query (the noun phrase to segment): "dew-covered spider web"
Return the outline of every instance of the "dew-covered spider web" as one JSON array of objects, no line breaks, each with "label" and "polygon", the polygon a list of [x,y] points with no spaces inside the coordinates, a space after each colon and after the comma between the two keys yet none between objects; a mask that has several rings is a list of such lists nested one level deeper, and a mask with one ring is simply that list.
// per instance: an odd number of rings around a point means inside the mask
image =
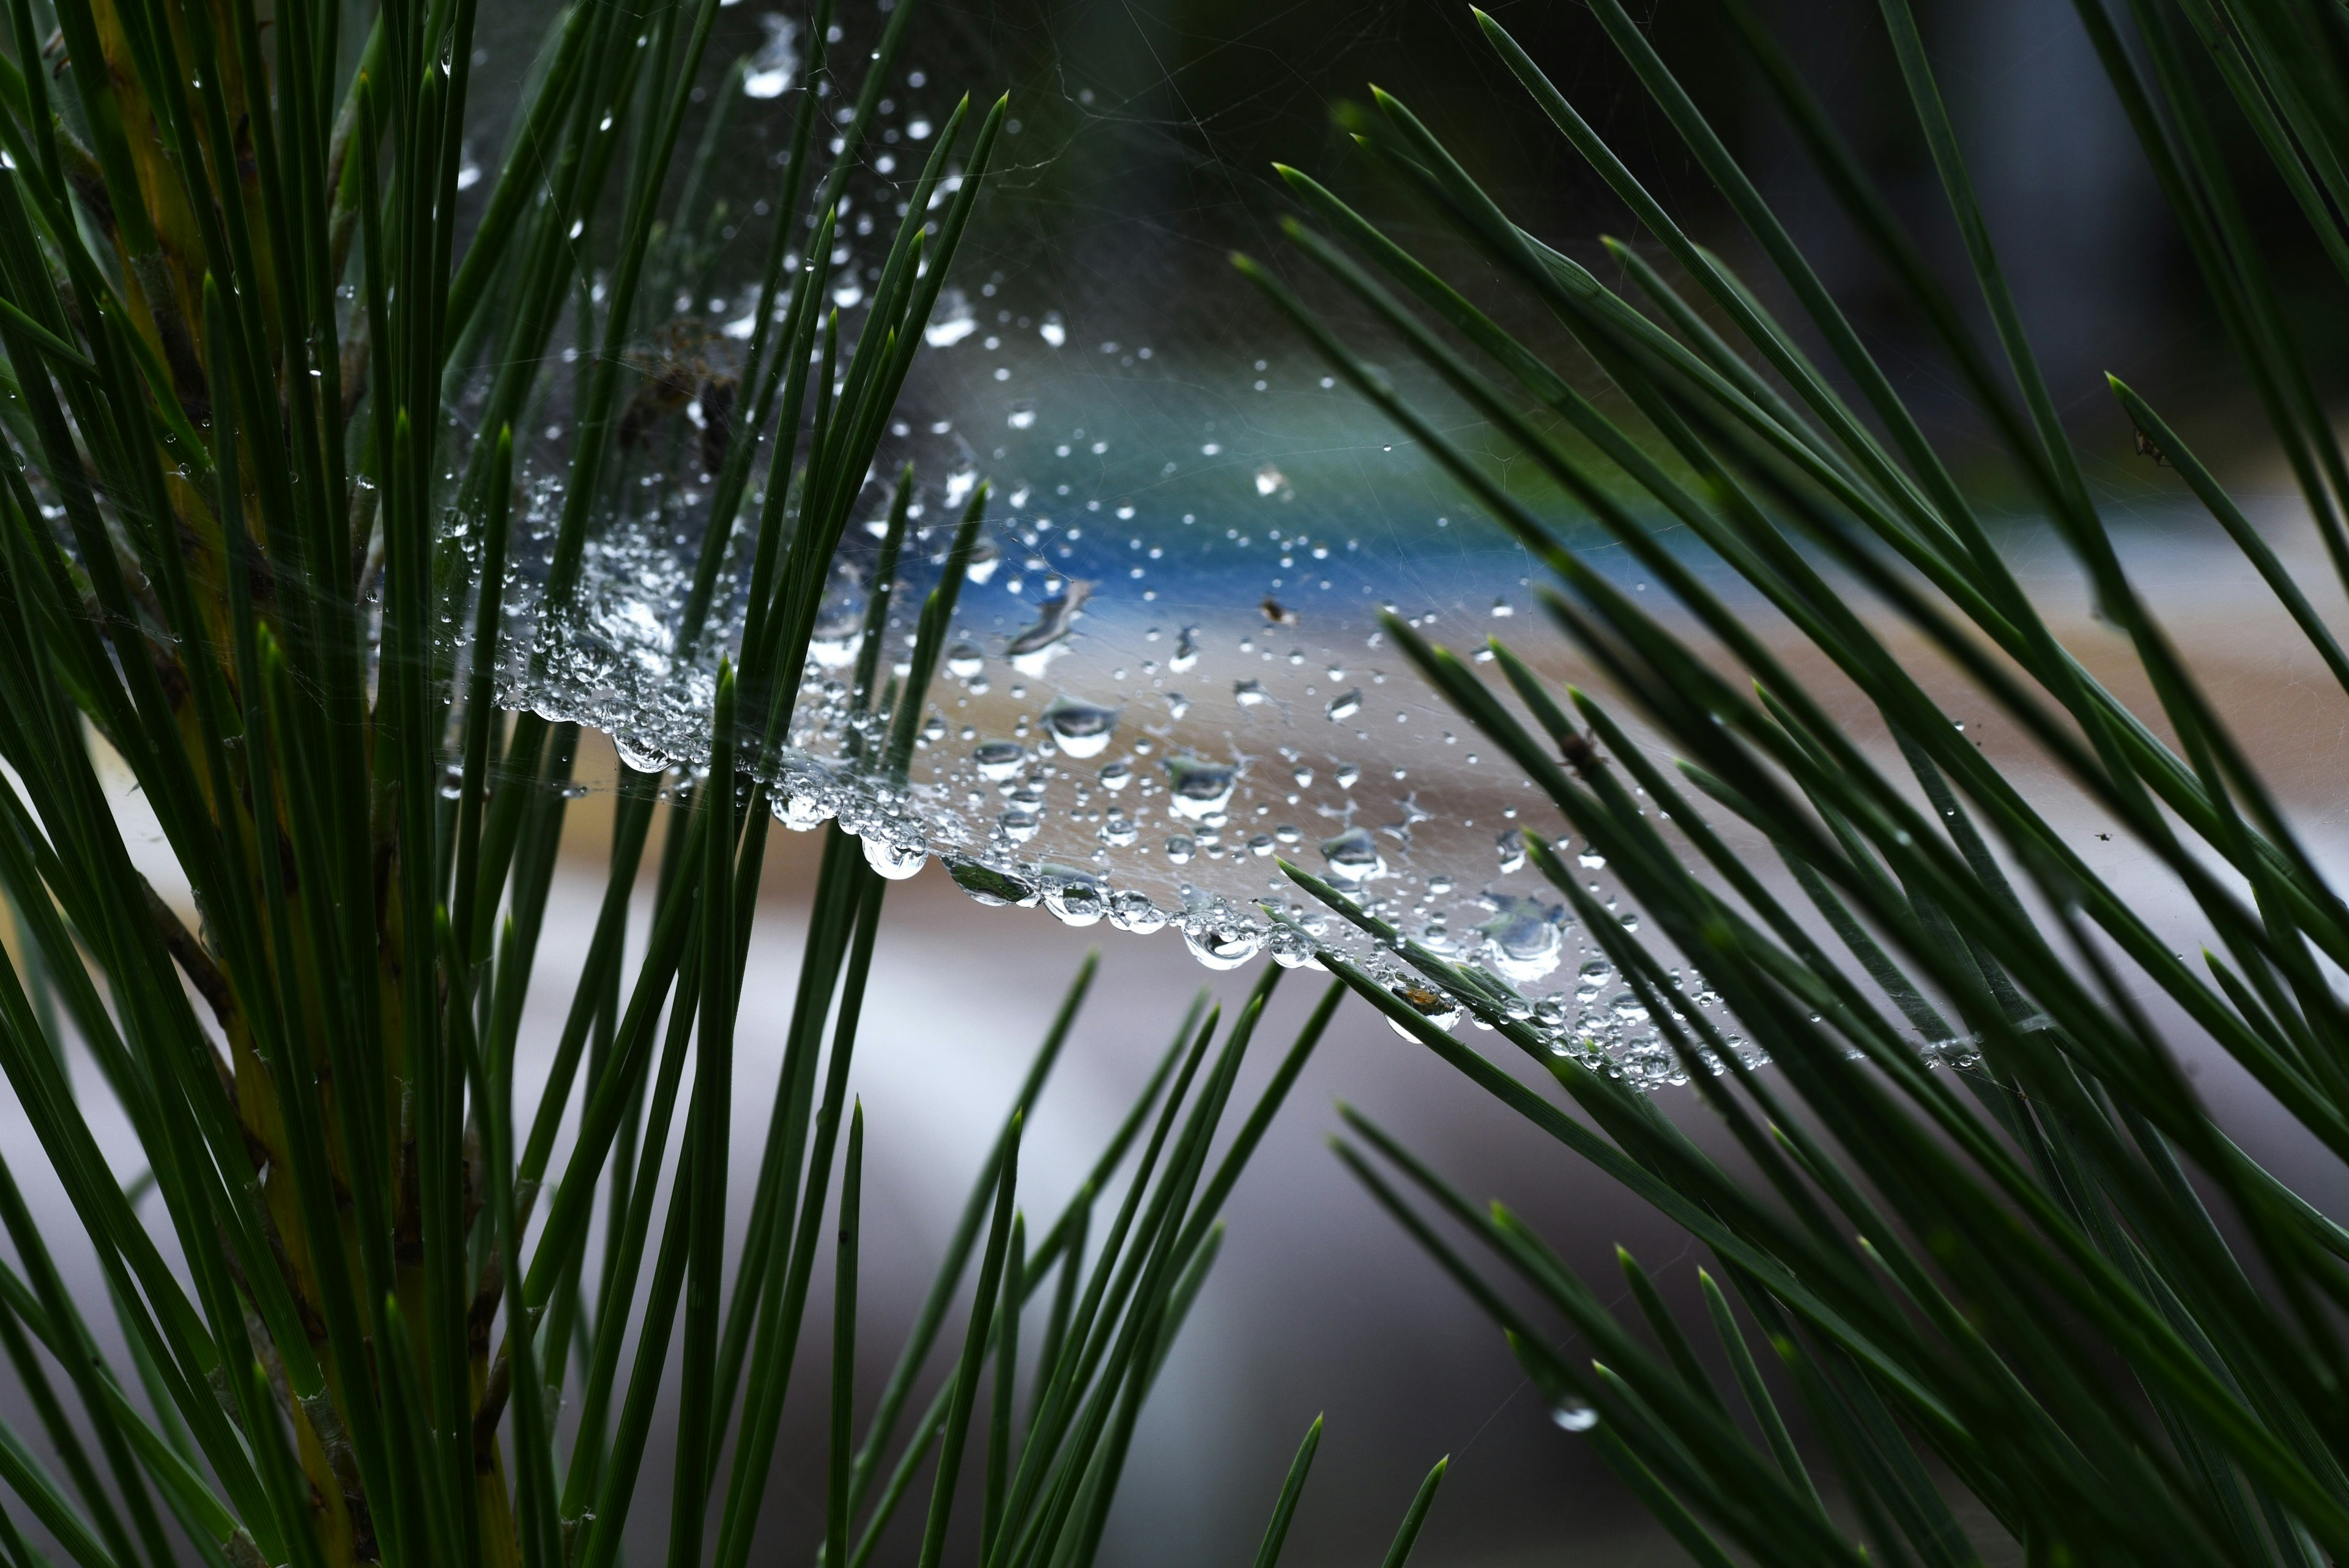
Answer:
[{"label": "dew-covered spider web", "polygon": [[[1174,926],[1206,965],[1311,961],[1314,937],[1360,951],[1428,1012],[1452,1011],[1281,874],[1281,857],[1330,880],[1411,936],[1504,979],[1541,1023],[1657,1077],[1677,1069],[1560,895],[1529,865],[1519,828],[1560,829],[1526,779],[1423,682],[1379,629],[1387,610],[1469,658],[1495,634],[1547,677],[1566,670],[1565,642],[1537,601],[1543,569],[1267,311],[1223,259],[1231,244],[1268,251],[1282,201],[1269,176],[1218,163],[1213,130],[1181,116],[1179,83],[1112,102],[1066,66],[1044,69],[1009,45],[942,57],[947,26],[910,47],[850,181],[823,286],[851,341],[914,177],[964,88],[997,91],[991,64],[1016,78],[1002,151],[831,571],[771,798],[786,827],[846,826],[885,877],[948,874],[979,904],[1040,906],[1064,922],[1148,932]],[[688,650],[677,635],[729,441],[743,349],[755,324],[766,205],[801,86],[798,23],[749,3],[726,8],[713,63],[730,47],[747,59],[700,192],[703,244],[680,249],[630,353],[633,389],[616,437],[619,502],[595,521],[574,625],[539,628],[534,595],[568,482],[571,394],[593,339],[564,348],[516,450],[525,485],[499,673],[500,702],[606,732],[633,768],[690,770],[706,760],[718,663],[739,645],[752,532],[771,476],[760,457],[722,573],[711,632]],[[910,462],[915,495],[879,664],[883,680],[910,670],[915,621],[974,486],[991,486],[983,528],[902,789],[856,768],[853,681],[893,485]],[[838,54],[854,58],[877,16],[846,19]],[[1583,851],[1579,867],[1602,904],[1615,908],[1600,861]],[[537,36],[517,20],[502,47],[527,57]],[[1182,209],[1181,225],[1152,222],[1153,203]]]}]

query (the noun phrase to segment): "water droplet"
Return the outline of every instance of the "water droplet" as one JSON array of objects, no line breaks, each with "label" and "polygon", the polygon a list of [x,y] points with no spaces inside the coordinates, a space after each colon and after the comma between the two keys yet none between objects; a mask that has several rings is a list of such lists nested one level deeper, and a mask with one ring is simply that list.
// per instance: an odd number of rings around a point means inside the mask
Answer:
[{"label": "water droplet", "polygon": [[1171,862],[1177,865],[1186,864],[1193,858],[1195,852],[1195,844],[1193,838],[1185,835],[1175,835],[1168,837],[1164,846],[1164,853]]},{"label": "water droplet", "polygon": [[1244,707],[1253,707],[1266,702],[1269,698],[1260,680],[1254,679],[1247,679],[1235,682],[1234,692],[1236,702]]},{"label": "water droplet", "polygon": [[1185,626],[1179,635],[1175,650],[1168,661],[1168,669],[1176,673],[1186,672],[1197,663],[1198,650],[1195,639],[1198,628],[1195,626]]},{"label": "water droplet", "polygon": [[1035,812],[1022,805],[1014,805],[1002,812],[998,818],[1000,832],[1014,844],[1024,843],[1034,837],[1040,826],[1040,819]]},{"label": "water droplet", "polygon": [[1586,1003],[1595,999],[1602,988],[1613,978],[1614,971],[1611,963],[1602,959],[1594,959],[1584,963],[1578,971],[1576,1000]]},{"label": "water droplet", "polygon": [[1265,932],[1219,912],[1186,918],[1182,929],[1185,944],[1197,961],[1211,970],[1226,971],[1238,968],[1256,956],[1264,944]]},{"label": "water droplet", "polygon": [[1259,858],[1268,857],[1273,853],[1276,841],[1269,834],[1257,834],[1248,839],[1247,846],[1250,854]]},{"label": "water droplet", "polygon": [[978,675],[984,668],[984,656],[977,646],[967,640],[955,642],[946,653],[946,662],[949,673],[957,679],[968,680]]},{"label": "water droplet", "polygon": [[1009,741],[990,741],[980,744],[972,752],[972,759],[981,777],[990,782],[1000,782],[1010,778],[1026,758],[1025,749],[1017,742]]},{"label": "water droplet", "polygon": [[1508,980],[1523,985],[1542,979],[1558,967],[1566,914],[1562,905],[1546,904],[1535,898],[1503,894],[1487,896],[1497,913],[1477,929],[1486,937],[1488,952],[1495,970]]},{"label": "water droplet", "polygon": [[1332,876],[1347,885],[1357,887],[1387,875],[1389,870],[1370,830],[1357,826],[1322,843],[1319,848]]},{"label": "water droplet", "polygon": [[927,844],[918,839],[901,843],[883,834],[874,834],[862,840],[864,856],[870,867],[880,876],[889,880],[904,880],[916,875],[928,857]]},{"label": "water droplet", "polygon": [[994,576],[1000,560],[1000,551],[993,539],[983,534],[976,539],[965,573],[966,580],[969,585],[983,586]]},{"label": "water droplet", "polygon": [[1268,497],[1289,491],[1288,482],[1278,467],[1268,462],[1257,470],[1254,481],[1257,493],[1260,497]]},{"label": "water droplet", "polygon": [[1292,779],[1300,789],[1309,787],[1314,781],[1315,775],[1314,770],[1310,766],[1300,764],[1292,769]]},{"label": "water droplet", "polygon": [[1309,934],[1293,926],[1277,925],[1266,940],[1266,949],[1280,967],[1291,969],[1306,967],[1320,970],[1326,968],[1319,961],[1316,943]]},{"label": "water droplet", "polygon": [[1061,651],[1095,585],[1081,579],[1069,581],[1063,590],[1040,606],[1038,621],[1010,639],[1005,649],[1006,656],[1022,675],[1040,678],[1048,662]]},{"label": "water droplet", "polygon": [[1138,890],[1127,889],[1114,894],[1110,898],[1108,914],[1112,924],[1118,929],[1138,934],[1148,934],[1163,928],[1170,919],[1166,912],[1157,908],[1147,895]]},{"label": "water droplet", "polygon": [[1361,775],[1361,769],[1356,764],[1343,763],[1339,766],[1333,774],[1333,780],[1342,789],[1350,790]]},{"label": "water droplet", "polygon": [[[1449,1032],[1456,1023],[1462,1012],[1460,1003],[1417,978],[1406,977],[1388,986],[1388,992],[1418,1012],[1437,1027]],[[1419,1037],[1399,1021],[1389,1017],[1389,1026],[1402,1037],[1416,1042]]]},{"label": "water droplet", "polygon": [[665,772],[671,764],[670,759],[657,752],[640,747],[616,736],[615,745],[620,763],[634,773],[657,774]]},{"label": "water droplet", "polygon": [[1133,778],[1133,771],[1131,763],[1120,759],[1104,765],[1099,772],[1099,781],[1105,789],[1113,792],[1122,791]]},{"label": "water droplet", "polygon": [[1558,1428],[1571,1433],[1586,1432],[1595,1427],[1599,1419],[1599,1414],[1593,1407],[1571,1395],[1563,1397],[1552,1409],[1550,1417]]},{"label": "water droplet", "polygon": [[1356,688],[1330,699],[1326,707],[1327,715],[1333,722],[1341,722],[1350,717],[1361,708],[1362,698],[1360,689]]},{"label": "water droplet", "polygon": [[1500,874],[1506,875],[1518,871],[1525,865],[1526,855],[1522,831],[1514,827],[1506,830],[1497,836],[1495,846]]},{"label": "water droplet", "polygon": [[[944,291],[928,324],[924,328],[924,339],[932,348],[949,348],[973,334],[977,329],[976,317],[967,295],[960,288],[949,288]],[[949,482],[947,505],[954,506],[958,501]],[[965,484],[963,494],[967,497],[970,485]]]},{"label": "water droplet", "polygon": [[761,47],[750,57],[741,88],[745,97],[767,100],[779,97],[790,88],[798,68],[799,59],[795,46],[797,21],[771,11],[759,18],[767,34]]},{"label": "water droplet", "polygon": [[1599,869],[1604,867],[1607,863],[1606,857],[1586,844],[1585,847],[1578,854],[1578,859],[1580,866],[1587,869]]},{"label": "water droplet", "polygon": [[1049,346],[1055,348],[1062,347],[1068,338],[1066,326],[1060,311],[1049,311],[1042,317],[1038,328],[1039,334]]},{"label": "water droplet", "polygon": [[1098,922],[1108,910],[1108,896],[1096,877],[1073,867],[1047,863],[1043,868],[1042,890],[1045,907],[1065,925],[1081,928]]},{"label": "water droplet", "polygon": [[1041,721],[1055,738],[1061,750],[1072,759],[1082,760],[1097,756],[1108,747],[1117,722],[1119,711],[1061,696],[1046,709]]},{"label": "water droplet", "polygon": [[1170,757],[1166,764],[1170,778],[1170,806],[1182,816],[1195,822],[1220,815],[1227,806],[1235,787],[1238,772],[1237,764],[1213,762],[1190,756]]},{"label": "water droplet", "polygon": [[1132,819],[1127,817],[1120,810],[1112,809],[1107,815],[1097,835],[1101,842],[1112,847],[1123,847],[1132,845],[1138,837],[1138,828]]}]

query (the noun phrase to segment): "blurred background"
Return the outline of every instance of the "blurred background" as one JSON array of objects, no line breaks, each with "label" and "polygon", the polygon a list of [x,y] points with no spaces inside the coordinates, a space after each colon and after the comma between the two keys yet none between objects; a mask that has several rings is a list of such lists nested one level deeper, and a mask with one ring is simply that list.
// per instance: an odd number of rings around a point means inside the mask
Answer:
[{"label": "blurred background", "polygon": [[[1258,465],[1277,462],[1316,523],[1395,542],[1399,572],[1418,572],[1442,510],[1462,535],[1482,525],[1312,362],[1227,266],[1234,248],[1278,258],[1288,202],[1270,163],[1298,164],[1408,237],[1454,277],[1488,278],[1358,156],[1332,114],[1376,83],[1414,108],[1526,228],[1611,280],[1600,234],[1644,240],[1492,55],[1464,5],[1418,0],[928,0],[892,106],[892,139],[944,116],[960,92],[1012,95],[1000,171],[954,269],[974,323],[922,359],[904,410],[909,452],[935,434],[953,463],[994,472],[1019,410],[1143,435],[1181,422],[1185,447],[1229,446],[1176,472],[1113,476],[1159,526],[1182,509],[1256,505]],[[1485,1321],[1356,1188],[1324,1147],[1338,1099],[1361,1106],[1471,1194],[1506,1195],[1577,1268],[1609,1280],[1620,1242],[1690,1307],[1701,1256],[1678,1232],[1355,1003],[1345,1006],[1231,1203],[1224,1251],[1143,1422],[1102,1561],[1154,1568],[1248,1562],[1294,1447],[1317,1412],[1329,1423],[1288,1551],[1298,1568],[1375,1561],[1429,1464],[1453,1458],[1418,1563],[1644,1564],[1681,1559],[1580,1440],[1556,1427]],[[2341,705],[2306,683],[2302,656],[2260,633],[2248,576],[2168,499],[2100,382],[2109,369],[2152,391],[2243,493],[2331,615],[2340,607],[2276,472],[2134,142],[2066,0],[1946,0],[1920,7],[2020,302],[2094,476],[2132,525],[2131,559],[2329,864],[2341,864]],[[1040,910],[978,909],[934,865],[889,892],[857,1067],[868,1123],[864,1343],[893,1346],[1070,975],[1092,946],[1102,970],[1028,1141],[1022,1189],[1030,1220],[1055,1212],[1203,985],[1229,1012],[1263,969],[1212,975],[1188,961],[1178,935],[1066,930]],[[1751,78],[1712,0],[1650,0],[1651,33],[1970,479],[1994,497],[2003,482],[1949,374],[1846,229]],[[1802,0],[1761,8],[1955,286],[1963,267],[1874,10],[1866,0]],[[1505,0],[1490,8],[1669,205],[1775,299],[1774,283],[1585,11]],[[764,1123],[815,864],[815,836],[777,834],[740,1026],[742,1137]],[[611,763],[605,748],[579,770],[598,789],[576,805],[533,999],[544,1053],[593,918]],[[820,1532],[822,1378],[810,1357],[787,1419],[761,1555],[800,1561]],[[2338,1172],[2278,1137],[2253,1090],[2180,1033],[2180,1049],[2248,1145],[2322,1206],[2340,1199]],[[502,146],[501,96],[523,79],[552,10],[522,4],[484,8],[479,150]],[[787,136],[789,98],[746,104],[716,166],[717,189],[738,214],[752,213]],[[726,0],[709,58],[792,72],[806,42],[761,0]],[[2102,636],[2059,553],[2019,523],[2013,547],[2095,669]],[[1307,970],[1282,978],[1242,1088],[1249,1096],[1329,981]],[[735,311],[764,233],[745,215],[712,274]],[[2087,840],[2096,825],[2016,742],[1987,735]],[[2344,349],[2340,313],[2297,310],[2325,372]],[[1661,1107],[1712,1148],[1723,1143],[1687,1091],[1666,1090]],[[843,0],[842,51],[860,50],[883,19],[865,0]],[[1455,608],[1466,589],[1424,574],[1396,584]],[[2315,278],[2277,223],[2284,278]],[[665,1524],[643,1510],[631,1526],[650,1555]],[[915,1541],[901,1528],[883,1556],[910,1563]],[[0,1110],[0,1138],[24,1135],[14,1105]],[[819,1298],[803,1345],[826,1345]],[[1509,326],[1552,339],[1519,306]]]}]

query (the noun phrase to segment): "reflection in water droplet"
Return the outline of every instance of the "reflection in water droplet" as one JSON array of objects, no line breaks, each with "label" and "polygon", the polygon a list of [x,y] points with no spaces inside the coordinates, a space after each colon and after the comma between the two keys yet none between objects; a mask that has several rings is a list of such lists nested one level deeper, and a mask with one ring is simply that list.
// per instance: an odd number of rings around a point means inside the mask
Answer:
[{"label": "reflection in water droplet", "polygon": [[1133,770],[1130,763],[1120,759],[1104,765],[1100,771],[1098,777],[1103,787],[1112,792],[1121,792],[1133,778]]},{"label": "reflection in water droplet", "polygon": [[1193,858],[1195,852],[1195,845],[1193,838],[1185,835],[1174,835],[1167,839],[1164,846],[1164,853],[1170,861],[1177,865],[1186,864]]},{"label": "reflection in water droplet", "polygon": [[1236,764],[1212,762],[1189,756],[1170,757],[1166,764],[1170,778],[1170,805],[1176,813],[1194,822],[1203,821],[1224,813],[1233,793],[1238,774]]},{"label": "reflection in water droplet", "polygon": [[1119,711],[1061,696],[1042,714],[1043,724],[1053,734],[1061,750],[1072,759],[1082,760],[1097,756],[1107,748],[1117,723]]},{"label": "reflection in water droplet", "polygon": [[1101,842],[1112,847],[1124,847],[1135,842],[1138,836],[1138,829],[1135,824],[1120,811],[1112,809],[1107,815],[1097,836]]},{"label": "reflection in water droplet", "polygon": [[976,901],[985,906],[999,907],[1006,905],[1030,906],[1038,899],[1038,890],[1031,883],[1011,872],[974,860],[957,858],[946,861],[950,877]]},{"label": "reflection in water droplet", "polygon": [[978,675],[984,668],[984,655],[974,643],[965,640],[957,642],[948,649],[946,657],[947,669],[955,678],[967,680]]},{"label": "reflection in water droplet", "polygon": [[1370,830],[1357,826],[1337,836],[1321,842],[1320,850],[1332,876],[1350,886],[1358,886],[1388,875],[1388,868]]},{"label": "reflection in water droplet", "polygon": [[1023,806],[1015,805],[1002,812],[999,817],[999,826],[1004,836],[1015,844],[1027,842],[1035,836],[1040,826],[1040,819],[1034,812]]},{"label": "reflection in water droplet", "polygon": [[1330,699],[1326,708],[1327,716],[1333,722],[1340,722],[1350,717],[1360,710],[1362,701],[1361,691],[1357,688]]},{"label": "reflection in water droplet", "polygon": [[1586,1003],[1595,999],[1607,982],[1612,979],[1614,972],[1612,964],[1604,959],[1594,959],[1583,964],[1578,973],[1576,999]]}]

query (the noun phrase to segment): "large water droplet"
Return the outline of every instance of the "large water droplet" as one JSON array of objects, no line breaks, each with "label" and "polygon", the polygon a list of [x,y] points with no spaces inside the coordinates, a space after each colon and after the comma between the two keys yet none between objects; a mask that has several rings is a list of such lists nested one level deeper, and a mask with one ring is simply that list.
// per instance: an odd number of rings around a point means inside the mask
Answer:
[{"label": "large water droplet", "polygon": [[991,907],[1012,905],[1025,907],[1033,905],[1038,899],[1038,889],[1030,882],[1009,871],[974,860],[955,858],[945,861],[950,876],[976,902]]},{"label": "large water droplet", "polygon": [[1041,720],[1056,739],[1061,750],[1072,759],[1082,760],[1097,756],[1107,748],[1117,723],[1118,710],[1061,696],[1046,709]]}]

